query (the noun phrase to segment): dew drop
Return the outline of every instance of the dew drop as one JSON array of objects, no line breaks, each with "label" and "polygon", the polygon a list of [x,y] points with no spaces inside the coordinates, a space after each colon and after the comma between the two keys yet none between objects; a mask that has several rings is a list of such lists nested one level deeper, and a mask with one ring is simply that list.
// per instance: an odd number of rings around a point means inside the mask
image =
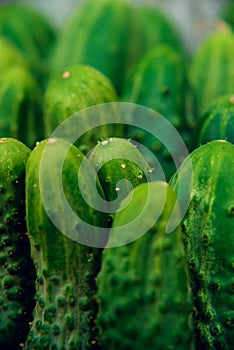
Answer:
[{"label": "dew drop", "polygon": [[106,146],[108,144],[108,140],[105,140],[101,142],[101,145]]},{"label": "dew drop", "polygon": [[64,80],[65,79],[66,79],[70,77],[70,72],[68,71],[64,71],[62,76]]}]

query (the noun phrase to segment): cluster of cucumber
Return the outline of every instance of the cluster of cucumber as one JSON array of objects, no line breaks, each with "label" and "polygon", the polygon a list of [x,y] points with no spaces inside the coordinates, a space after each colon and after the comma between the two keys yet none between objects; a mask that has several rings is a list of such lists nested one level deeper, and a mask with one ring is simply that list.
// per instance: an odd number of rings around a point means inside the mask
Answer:
[{"label": "cluster of cucumber", "polygon": [[[188,53],[176,26],[162,8],[134,3],[126,0],[83,0],[59,29],[37,10],[23,3],[11,2],[0,6],[0,347],[7,350],[230,350],[234,347],[234,19],[225,8],[213,32],[206,36],[192,56]],[[168,129],[168,135],[158,139],[145,128],[147,112],[152,117],[149,121],[165,120],[173,129]],[[169,151],[179,154],[180,150],[168,149],[171,130],[178,134],[188,153],[182,153],[178,164]],[[137,119],[127,123],[121,114],[136,111]],[[160,166],[153,169],[152,157],[157,159]]]}]

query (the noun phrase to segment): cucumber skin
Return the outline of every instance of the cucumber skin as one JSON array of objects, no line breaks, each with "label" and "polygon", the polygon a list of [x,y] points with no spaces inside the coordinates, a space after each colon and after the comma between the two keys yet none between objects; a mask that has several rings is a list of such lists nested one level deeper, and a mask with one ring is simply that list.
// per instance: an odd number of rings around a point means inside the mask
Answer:
[{"label": "cucumber skin", "polygon": [[[45,134],[48,138],[64,120],[86,108],[99,104],[118,101],[118,97],[111,81],[102,73],[96,69],[90,66],[77,64],[70,66],[56,74],[53,75],[50,80],[44,95],[44,107],[43,105],[44,114]],[[85,153],[95,146],[98,139],[116,135],[120,137],[123,133],[123,127],[121,124],[113,125],[108,124],[108,115],[104,115],[102,120],[100,120],[100,126],[90,130],[89,117],[85,125],[87,132],[80,137],[74,144]],[[70,130],[65,131],[65,137],[69,138]],[[84,125],[79,124],[80,128]]]},{"label": "cucumber skin", "polygon": [[168,45],[164,44],[161,44],[156,47],[146,52],[129,76],[124,85],[122,97],[122,100],[142,105],[153,109],[162,115],[171,122],[174,126],[180,130],[186,125],[185,110],[186,89],[187,83],[186,79],[185,62],[183,55]]},{"label": "cucumber skin", "polygon": [[[180,134],[186,144],[189,145],[185,136],[190,131],[189,122],[186,116],[186,94],[187,80],[184,56],[168,45],[164,44],[160,44],[155,48],[148,51],[142,58],[131,73],[125,83],[121,99],[125,102],[130,102],[138,104],[154,110],[156,119],[156,113],[158,113],[171,123]],[[149,149],[158,160],[163,170],[167,182],[176,170],[175,164],[166,146],[161,141],[151,134],[140,128],[135,126],[133,121],[133,125],[127,126],[126,137],[143,145]],[[154,160],[149,157],[148,161],[152,167],[156,167],[155,173],[157,173],[157,165],[154,164]]]},{"label": "cucumber skin", "polygon": [[26,67],[26,69],[30,69],[28,65],[25,61],[24,57],[22,54],[7,38],[1,37],[0,40],[0,72],[1,74],[9,68],[13,66],[17,66]]},{"label": "cucumber skin", "polygon": [[[50,148],[50,156],[48,162],[48,169],[55,169],[59,155],[69,143],[61,139],[51,139],[40,142],[32,152],[27,164],[26,177],[26,218],[32,250],[32,256],[35,262],[37,276],[36,287],[36,306],[34,310],[34,319],[24,349],[72,349],[76,350],[85,349],[99,349],[97,338],[98,331],[95,323],[97,308],[97,303],[95,297],[97,289],[95,277],[100,267],[100,258],[102,250],[98,248],[93,248],[76,242],[66,236],[58,230],[50,220],[44,208],[39,187],[39,176],[41,159],[46,145]],[[64,192],[72,208],[76,212],[84,219],[99,227],[107,227],[107,216],[103,213],[96,212],[85,203],[77,186],[77,176],[80,163],[85,157],[75,146],[71,146],[64,162],[63,179]],[[54,194],[54,198],[58,197],[58,171],[48,172],[48,182],[45,186],[49,185]],[[51,211],[59,216],[62,224],[64,215],[61,199],[51,201]],[[101,193],[101,186],[97,184]]]},{"label": "cucumber skin", "polygon": [[[95,146],[87,156],[91,165],[93,166],[96,171],[106,199],[109,202],[116,200],[119,196],[116,210],[120,203],[127,195],[131,189],[141,183],[146,182],[150,179],[150,169],[149,165],[145,160],[141,153],[132,142],[126,139],[114,137],[112,138],[108,138],[101,141]],[[118,182],[123,179],[130,181],[124,184],[123,184],[118,187]]]},{"label": "cucumber skin", "polygon": [[225,140],[234,143],[234,95],[229,94],[227,95],[223,95],[213,100],[211,104],[207,107],[199,117],[192,132],[192,148],[194,149],[199,146],[213,140]]},{"label": "cucumber skin", "polygon": [[36,9],[28,3],[15,3],[10,3],[2,4],[0,10],[0,36],[10,42],[14,48],[20,52],[24,60],[24,65],[26,64],[32,74],[33,74],[40,86],[44,88],[51,68],[50,63],[50,56],[56,41],[58,32],[56,26],[53,25],[50,19],[42,12]]},{"label": "cucumber skin", "polygon": [[234,89],[234,69],[233,65],[234,47],[234,34],[229,27],[223,27],[213,32],[206,38],[201,43],[192,59],[190,65],[189,76],[192,111],[195,122],[198,117],[211,102],[215,98],[225,94],[232,94]]},{"label": "cucumber skin", "polygon": [[[144,207],[148,191],[155,193],[155,197],[149,205],[149,215],[144,218],[132,228],[131,233],[137,232],[150,222],[155,221],[155,214],[166,198],[161,216],[155,224],[141,237],[129,244],[113,248],[106,248],[103,252],[101,269],[97,277],[99,304],[97,323],[100,329],[100,341],[103,350],[152,349],[166,350],[170,348],[193,349],[193,327],[191,323],[192,300],[189,288],[187,267],[182,239],[182,233],[179,227],[169,234],[164,234],[176,197],[169,185],[163,182],[148,182],[135,187],[133,196],[129,206],[116,213],[113,222],[112,228],[128,224],[129,218],[133,221],[141,212]],[[109,241],[116,241],[115,232],[111,230]]]},{"label": "cucumber skin", "polygon": [[[112,82],[118,94],[121,93],[123,82],[128,72],[137,60],[143,49],[143,41],[141,29],[138,20],[138,16],[133,5],[124,0],[113,1],[111,0],[99,0],[98,3],[94,0],[87,0],[77,6],[77,7],[64,25],[62,33],[55,47],[52,68],[53,66],[53,72],[57,72],[69,65],[78,64],[83,64],[91,66],[103,72]],[[74,45],[79,37],[79,44]]]},{"label": "cucumber skin", "polygon": [[0,80],[0,97],[1,101],[0,108],[0,113],[1,117],[0,124],[0,137],[8,137],[17,139],[32,149],[38,140],[39,142],[43,137],[44,128],[43,126],[42,109],[41,105],[42,101],[42,94],[39,86],[29,70],[22,66],[17,65],[8,68],[5,72],[1,73]]},{"label": "cucumber skin", "polygon": [[[233,202],[234,184],[233,178],[234,162],[234,147],[230,142],[214,140],[201,146],[192,152],[190,157],[193,167],[193,184],[190,204],[183,222],[183,228],[185,239],[185,248],[189,266],[191,286],[194,297],[194,317],[196,328],[197,349],[212,350],[219,349],[232,350],[234,345],[233,338],[234,311],[233,284],[233,252],[234,246],[232,237],[234,230]],[[179,169],[181,180],[186,179],[186,159]],[[175,174],[169,183],[177,193],[178,174]]]},{"label": "cucumber skin", "polygon": [[16,139],[8,138],[0,138],[0,215],[1,219],[0,230],[0,278],[1,282],[0,287],[0,346],[2,349],[11,350],[21,349],[21,344],[25,341],[29,328],[29,324],[32,320],[32,314],[35,303],[34,300],[35,289],[34,285],[35,277],[35,271],[33,262],[30,256],[30,246],[27,234],[25,215],[25,170],[27,160],[30,154],[30,150],[22,143]]},{"label": "cucumber skin", "polygon": [[161,44],[165,44],[169,46],[176,51],[185,54],[185,50],[179,33],[177,31],[176,26],[168,14],[159,7],[154,5],[140,3],[136,8],[138,12],[139,16],[139,20],[143,36],[143,43],[144,47],[143,54],[149,50],[153,49]]}]

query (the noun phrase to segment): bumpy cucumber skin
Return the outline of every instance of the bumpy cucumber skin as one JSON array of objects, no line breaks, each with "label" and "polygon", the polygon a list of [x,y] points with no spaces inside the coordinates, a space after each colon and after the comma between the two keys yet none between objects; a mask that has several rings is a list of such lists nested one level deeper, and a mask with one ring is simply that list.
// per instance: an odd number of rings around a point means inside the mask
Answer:
[{"label": "bumpy cucumber skin", "polygon": [[14,66],[7,69],[5,72],[0,75],[0,100],[1,98],[0,111],[1,118],[0,121],[0,137],[8,137],[15,138],[19,140],[32,149],[36,142],[41,140],[43,137],[43,128],[42,109],[41,105],[42,101],[42,97],[41,90],[36,81],[29,71],[24,67]]},{"label": "bumpy cucumber skin", "polygon": [[180,129],[186,124],[185,117],[186,76],[185,71],[185,64],[183,56],[168,45],[164,44],[161,44],[146,53],[135,67],[124,86],[122,99],[125,101],[136,103],[153,109],[160,113],[172,123],[176,127]]},{"label": "bumpy cucumber skin", "polygon": [[[84,65],[74,65],[68,67],[55,75],[50,80],[44,96],[44,122],[46,131],[46,137],[50,137],[51,134],[65,119],[82,110],[95,105],[111,102],[116,102],[118,99],[116,92],[111,82],[103,73],[92,67]],[[91,128],[88,118],[85,127],[87,132],[74,143],[85,153],[96,144],[99,138],[109,137],[114,135],[118,136],[122,136],[123,132],[123,127],[121,124],[107,125],[108,119],[108,115],[104,115],[104,120],[100,120],[100,126],[87,131]],[[70,133],[70,130],[64,133],[69,137]]]},{"label": "bumpy cucumber skin", "polygon": [[[26,213],[27,223],[32,250],[32,256],[35,263],[37,276],[36,287],[36,306],[34,310],[34,319],[26,342],[25,349],[62,349],[66,350],[98,349],[97,336],[97,328],[95,324],[97,305],[95,297],[97,290],[95,277],[100,267],[100,257],[102,250],[78,243],[67,237],[54,226],[45,210],[41,196],[39,185],[40,164],[45,148],[49,146],[50,152],[48,157],[48,174],[45,185],[50,187],[50,191],[55,194],[48,210],[58,216],[63,226],[66,216],[66,212],[58,195],[59,170],[55,168],[61,154],[69,142],[61,139],[48,139],[38,144],[31,154],[27,164],[26,175]],[[64,161],[63,176],[63,188],[67,199],[73,210],[84,220],[98,227],[107,227],[107,214],[94,211],[85,203],[78,188],[77,177],[79,166],[85,155],[73,145],[69,150]],[[78,227],[77,234],[85,234]],[[83,188],[88,194],[89,189]],[[100,193],[101,188],[97,181]]]},{"label": "bumpy cucumber skin", "polygon": [[50,62],[49,58],[57,37],[57,30],[50,20],[47,16],[30,5],[25,3],[7,3],[0,6],[0,33],[1,37],[6,38],[14,47],[20,51],[31,71],[42,85],[42,87],[47,79],[47,77],[50,67]]},{"label": "bumpy cucumber skin", "polygon": [[234,87],[234,67],[233,63],[234,49],[234,34],[229,27],[223,27],[211,33],[200,45],[192,59],[190,66],[189,77],[191,88],[191,94],[192,112],[196,121],[198,117],[213,99],[222,95],[233,93]]},{"label": "bumpy cucumber skin", "polygon": [[[61,70],[68,65],[79,64],[89,65],[103,72],[112,82],[119,95],[124,79],[129,69],[137,60],[142,49],[142,44],[141,33],[134,7],[128,2],[124,0],[113,1],[111,0],[86,0],[77,7],[64,25],[62,34],[55,48],[53,64],[54,72]],[[79,44],[74,47],[74,43],[76,42],[79,37]]]},{"label": "bumpy cucumber skin", "polygon": [[[132,227],[130,234],[137,233],[150,223],[152,224],[151,229],[138,239],[129,244],[113,248],[106,248],[103,252],[101,269],[97,277],[99,304],[97,323],[100,329],[100,341],[103,350],[152,349],[193,349],[193,327],[191,323],[192,300],[188,282],[188,276],[184,249],[182,239],[182,233],[179,226],[172,232],[166,235],[166,227],[174,205],[176,196],[167,183],[154,181],[147,184],[141,184],[133,189],[134,193],[129,205],[114,215],[113,228],[128,224],[129,218],[133,221],[141,212],[146,204],[147,192],[155,193],[155,197],[148,205],[146,217]],[[155,224],[155,214],[165,199],[164,207],[160,217]],[[111,230],[109,241],[116,241],[115,232]]]},{"label": "bumpy cucumber skin", "polygon": [[[234,226],[234,203],[233,199],[234,187],[233,173],[234,169],[234,145],[228,142],[214,140],[198,148],[191,153],[190,157],[193,167],[193,184],[190,204],[183,222],[183,228],[185,240],[185,247],[189,266],[191,286],[194,297],[194,317],[196,328],[197,349],[212,350],[219,349],[232,350],[234,345],[233,329],[234,321],[233,271],[233,256],[234,242],[233,238]],[[187,162],[186,159],[179,170],[181,182],[186,181]],[[171,178],[171,184],[177,193],[178,187],[178,173]]]},{"label": "bumpy cucumber skin", "polygon": [[[123,90],[122,100],[125,102],[132,102],[152,109],[159,113],[165,118],[180,132],[183,139],[187,144],[187,140],[184,138],[185,132],[189,133],[189,123],[186,118],[186,90],[187,82],[185,65],[185,61],[182,55],[167,45],[161,44],[146,53],[139,62],[126,81]],[[169,180],[172,175],[176,170],[174,162],[169,152],[163,143],[148,132],[135,126],[133,121],[133,125],[127,126],[127,137],[147,147],[157,158],[163,169],[166,180]],[[149,158],[148,160],[154,168],[153,160]]]},{"label": "bumpy cucumber skin", "polygon": [[29,322],[32,321],[32,311],[34,307],[34,296],[35,290],[34,286],[35,276],[35,271],[33,262],[30,256],[30,246],[28,237],[26,233],[25,208],[25,169],[27,160],[30,154],[30,150],[22,143],[15,139],[7,138],[0,138],[0,217],[1,221],[0,226],[0,325],[0,349],[12,350],[21,349],[21,345],[25,341],[27,333],[29,329]]},{"label": "bumpy cucumber skin", "polygon": [[192,132],[192,146],[194,149],[199,146],[213,140],[225,140],[234,143],[234,95],[227,95],[221,96],[213,100],[211,104],[207,107],[199,117]]},{"label": "bumpy cucumber skin", "polygon": [[[105,199],[110,202],[117,200],[117,203],[114,209],[117,209],[121,202],[127,195],[132,188],[140,184],[149,180],[151,175],[151,170],[149,165],[145,160],[141,153],[132,142],[126,139],[113,137],[114,138],[108,138],[98,143],[87,156],[91,164],[97,173],[101,185],[105,196]],[[124,179],[128,181],[128,182],[117,184]]]}]

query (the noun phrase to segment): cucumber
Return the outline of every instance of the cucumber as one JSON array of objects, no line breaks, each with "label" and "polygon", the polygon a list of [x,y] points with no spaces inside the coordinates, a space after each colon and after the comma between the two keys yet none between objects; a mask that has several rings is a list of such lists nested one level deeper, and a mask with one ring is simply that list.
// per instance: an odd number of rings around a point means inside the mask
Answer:
[{"label": "cucumber", "polygon": [[57,29],[53,23],[54,22],[38,9],[26,3],[21,3],[13,2],[0,5],[0,36],[8,40],[20,51],[31,70],[31,71],[42,85],[43,86],[47,78],[48,73],[50,69],[50,62],[49,58],[57,37]]},{"label": "cucumber", "polygon": [[[182,238],[182,233],[179,226],[170,233],[166,233],[166,228],[176,201],[175,193],[166,182],[152,181],[152,182],[140,184],[133,189],[122,203],[119,211],[115,214],[107,248],[103,250],[101,269],[97,277],[99,305],[97,323],[100,329],[99,338],[103,350],[152,349],[193,349],[193,325],[191,324],[192,298],[189,287],[186,260]],[[122,244],[118,246],[120,241],[119,232],[114,230],[119,227],[125,227]],[[180,215],[178,206],[174,216]],[[139,232],[145,233],[140,237]],[[131,243],[127,244],[129,237]]]},{"label": "cucumber", "polygon": [[181,195],[186,194],[188,165],[188,159],[192,162],[193,170],[193,182],[189,207],[183,221],[184,240],[190,275],[190,280],[194,301],[194,312],[196,344],[196,349],[212,350],[219,349],[231,350],[234,346],[233,330],[234,326],[233,264],[233,258],[234,242],[233,238],[234,226],[234,204],[233,200],[234,186],[234,145],[224,140],[213,140],[195,149],[183,163],[178,171],[169,182],[177,194],[178,188],[178,175],[180,175],[180,181],[185,185]]},{"label": "cucumber", "polygon": [[29,67],[25,61],[23,54],[6,38],[2,37],[0,37],[0,73],[3,74],[7,69],[12,67],[13,66],[22,66],[28,69]]},{"label": "cucumber", "polygon": [[223,26],[211,32],[209,36],[203,39],[203,40],[192,58],[190,66],[189,76],[191,88],[191,98],[192,108],[195,120],[212,101],[215,98],[225,94],[232,94],[234,90],[234,69],[233,65],[234,47],[234,34],[228,26]]},{"label": "cucumber", "polygon": [[[123,89],[122,102],[129,102],[141,105],[156,111],[152,116],[152,123],[157,124],[157,112],[173,125],[180,134],[184,138],[185,133],[189,131],[189,125],[186,115],[186,98],[187,76],[185,66],[185,61],[182,55],[167,45],[162,44],[147,52],[135,67],[131,74],[126,81]],[[176,170],[173,159],[166,146],[162,141],[147,131],[135,125],[135,121],[133,119],[132,124],[127,126],[126,137],[147,147],[158,160],[163,170],[167,182]],[[154,163],[154,159],[147,157],[147,161],[157,170],[158,165]],[[176,145],[179,151],[180,145]],[[145,113],[151,113],[146,111]]]},{"label": "cucumber", "polygon": [[142,43],[141,32],[136,11],[133,6],[128,1],[122,0],[113,1],[111,0],[85,0],[79,4],[65,22],[55,49],[53,62],[52,66],[53,72],[59,71],[69,65],[78,64],[82,64],[89,65],[99,70],[107,76],[112,82],[118,94],[119,94],[122,88],[122,84],[129,69],[137,60],[142,49]]},{"label": "cucumber", "polygon": [[[84,65],[72,65],[51,78],[44,95],[44,120],[46,137],[50,137],[59,125],[67,118],[82,110],[95,105],[110,102],[114,102],[118,100],[115,90],[112,83],[103,73],[92,67]],[[123,126],[114,124],[106,125],[108,118],[108,114],[104,120],[100,120],[100,124],[105,123],[93,129],[92,130],[88,116],[84,122],[78,116],[77,125],[72,125],[72,129],[77,128],[77,134],[84,123],[87,132],[74,142],[85,154],[96,144],[98,139],[110,136],[121,136],[123,133]],[[65,132],[64,137],[69,137],[71,133],[70,128]],[[97,119],[100,115],[94,111]]]},{"label": "cucumber", "polygon": [[41,105],[42,101],[42,97],[41,90],[34,77],[25,67],[16,65],[8,68],[0,76],[0,97],[1,101],[0,106],[0,113],[1,117],[0,122],[0,137],[8,137],[15,138],[19,140],[32,149],[36,142],[42,140],[44,130],[43,126],[42,109]]},{"label": "cucumber", "polygon": [[217,140],[225,140],[234,143],[234,95],[229,94],[227,95],[223,95],[213,100],[211,104],[207,107],[199,117],[192,132],[193,144],[193,148],[199,147],[201,145],[216,139]]},{"label": "cucumber", "polygon": [[181,36],[177,29],[177,27],[170,15],[161,7],[157,6],[155,3],[147,4],[142,2],[138,4],[136,8],[139,17],[139,21],[143,37],[143,45],[144,49],[141,52],[145,53],[149,50],[151,50],[162,44],[166,44],[176,51],[184,55],[185,54],[185,50]]},{"label": "cucumber", "polygon": [[90,163],[96,171],[104,193],[104,197],[107,201],[109,212],[118,210],[121,201],[125,198],[132,188],[142,183],[150,180],[151,170],[148,164],[141,153],[132,142],[123,138],[118,138],[114,137],[112,138],[108,138],[101,141],[95,146],[87,156]]},{"label": "cucumber", "polygon": [[181,129],[186,125],[185,109],[186,89],[187,85],[185,63],[183,56],[178,51],[165,44],[161,44],[154,48],[146,52],[146,53],[137,64],[125,83],[123,90],[122,100],[142,105],[153,109],[161,114],[171,122],[176,128]]},{"label": "cucumber", "polygon": [[27,231],[25,217],[25,171],[26,163],[30,154],[30,149],[18,140],[11,138],[0,138],[0,282],[0,348],[8,350],[17,350],[21,349],[29,329],[29,324],[32,320],[32,314],[35,303],[34,302],[35,286],[34,288],[35,276],[35,271],[33,262],[30,255],[30,246]]},{"label": "cucumber", "polygon": [[[99,193],[102,194],[102,190],[97,178],[95,172],[80,150],[63,139],[54,138],[41,141],[32,151],[27,163],[26,174],[26,216],[33,260],[35,264],[37,277],[36,284],[36,305],[34,311],[34,317],[24,349],[62,349],[66,350],[71,349],[77,350],[82,349],[98,349],[97,335],[98,331],[95,323],[97,310],[97,304],[95,296],[97,292],[95,277],[100,268],[101,248],[105,237],[100,237],[99,227],[108,227],[108,218],[107,214],[94,209],[83,199],[83,193],[92,200],[93,206],[97,205],[98,198],[94,197],[90,189],[90,175],[95,179]],[[78,185],[77,176],[83,161],[86,165],[86,173],[81,173],[83,180],[82,191]],[[82,221],[96,227],[95,236],[91,236]],[[66,205],[64,194],[76,219],[71,220]],[[59,189],[62,184],[62,193]],[[78,215],[80,219],[76,221]]]}]

